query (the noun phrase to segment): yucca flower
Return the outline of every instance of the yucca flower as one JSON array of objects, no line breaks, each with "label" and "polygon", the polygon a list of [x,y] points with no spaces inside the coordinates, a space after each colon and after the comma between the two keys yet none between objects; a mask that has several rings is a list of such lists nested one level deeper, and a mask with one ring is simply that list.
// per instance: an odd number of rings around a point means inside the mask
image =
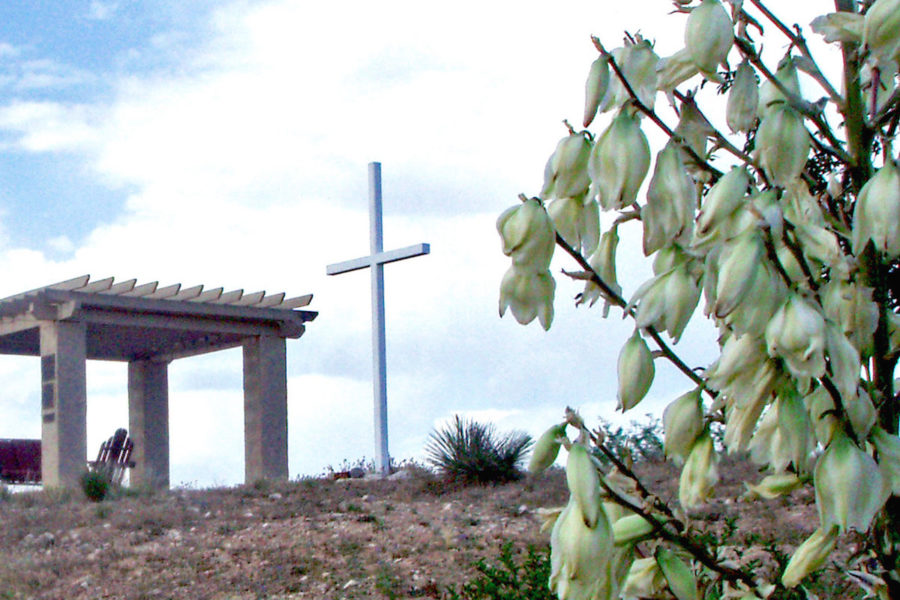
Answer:
[{"label": "yucca flower", "polygon": [[853,222],[852,239],[853,254],[859,256],[870,240],[876,249],[886,254],[889,259],[900,257],[900,171],[892,161],[888,161],[862,188],[857,199]]},{"label": "yucca flower", "polygon": [[653,380],[655,373],[652,353],[636,328],[633,334],[623,346],[620,352],[617,365],[618,379],[618,408],[624,412],[636,406],[648,392]]},{"label": "yucca flower", "polygon": [[497,229],[501,237],[503,253],[512,258],[513,263],[520,271],[541,272],[548,270],[555,246],[555,230],[552,222],[546,211],[539,201],[534,198],[505,210],[497,220]]},{"label": "yucca flower", "polygon": [[589,162],[589,172],[592,183],[591,194],[597,196],[603,210],[620,210],[627,206],[634,204],[640,187],[648,172],[651,158],[648,141],[640,127],[638,117],[627,109],[622,109],[596,141]]},{"label": "yucca flower", "polygon": [[501,317],[505,314],[506,309],[509,308],[518,322],[525,325],[537,318],[545,330],[549,329],[553,319],[553,302],[555,290],[555,282],[549,271],[537,272],[520,269],[514,263],[505,274],[501,282],[499,305],[499,313]]},{"label": "yucca flower", "polygon": [[688,455],[694,443],[705,428],[701,396],[701,389],[697,388],[680,396],[669,404],[664,410],[663,415],[664,437],[664,446],[665,456],[682,463]]},{"label": "yucca flower", "polygon": [[782,584],[789,588],[795,587],[808,575],[821,567],[834,548],[838,537],[838,527],[819,527],[814,533],[795,550],[782,576]]},{"label": "yucca flower", "polygon": [[718,474],[717,467],[718,459],[715,452],[712,439],[707,428],[695,441],[682,469],[679,484],[679,500],[683,508],[687,510],[695,507],[704,502],[710,497],[713,487],[718,480]]},{"label": "yucca flower", "polygon": [[863,43],[878,63],[887,63],[897,60],[900,55],[900,0],[876,0],[869,8],[865,15],[863,27]]},{"label": "yucca flower", "polygon": [[765,336],[768,351],[771,356],[782,358],[791,373],[797,377],[820,377],[825,371],[825,323],[824,316],[810,301],[797,294],[792,294],[775,314],[766,329]]},{"label": "yucca flower", "polygon": [[842,430],[838,429],[834,434],[826,450],[817,463],[814,474],[816,497],[821,527],[837,526],[842,533],[851,529],[861,532],[867,531],[875,515],[882,507],[891,493],[890,484],[870,455],[856,445]]},{"label": "yucca flower", "polygon": [[716,71],[717,66],[725,61],[734,40],[731,20],[726,11],[719,0],[702,0],[701,4],[692,10],[687,20],[685,31],[685,45],[698,69],[709,79],[719,81]]},{"label": "yucca flower", "polygon": [[746,59],[737,68],[732,86],[729,92],[726,107],[726,123],[732,132],[750,131],[757,120],[759,101],[759,88],[755,72]]}]

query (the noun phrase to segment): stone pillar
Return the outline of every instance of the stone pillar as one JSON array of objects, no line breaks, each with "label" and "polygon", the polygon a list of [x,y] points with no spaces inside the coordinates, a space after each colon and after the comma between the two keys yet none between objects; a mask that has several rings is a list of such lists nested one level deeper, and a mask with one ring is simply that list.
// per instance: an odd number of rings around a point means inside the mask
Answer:
[{"label": "stone pillar", "polygon": [[170,480],[169,441],[169,419],[167,362],[152,360],[129,361],[128,374],[129,433],[134,445],[132,460],[136,463],[130,474],[130,482],[132,486],[142,485],[154,488],[168,489]]},{"label": "stone pillar", "polygon": [[273,336],[257,336],[245,341],[243,348],[243,371],[245,438],[245,483],[251,483],[260,479],[288,479],[287,432],[287,397],[286,346],[285,339]]},{"label": "stone pillar", "polygon": [[87,470],[86,409],[86,350],[85,323],[76,321],[48,321],[40,324],[40,338],[42,397],[42,483],[48,487],[62,486],[77,487],[81,475]]}]

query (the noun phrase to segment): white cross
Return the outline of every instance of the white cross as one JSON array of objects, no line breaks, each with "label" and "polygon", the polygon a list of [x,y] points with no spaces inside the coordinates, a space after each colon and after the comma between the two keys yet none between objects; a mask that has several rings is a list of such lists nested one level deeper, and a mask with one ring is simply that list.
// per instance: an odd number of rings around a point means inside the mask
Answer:
[{"label": "white cross", "polygon": [[327,275],[335,275],[366,268],[371,268],[373,369],[376,470],[383,475],[390,474],[390,460],[388,450],[386,383],[384,286],[384,264],[430,253],[430,244],[424,243],[385,252],[383,250],[381,172],[381,164],[377,162],[369,163],[370,245],[371,255],[339,263],[328,265],[326,269]]}]

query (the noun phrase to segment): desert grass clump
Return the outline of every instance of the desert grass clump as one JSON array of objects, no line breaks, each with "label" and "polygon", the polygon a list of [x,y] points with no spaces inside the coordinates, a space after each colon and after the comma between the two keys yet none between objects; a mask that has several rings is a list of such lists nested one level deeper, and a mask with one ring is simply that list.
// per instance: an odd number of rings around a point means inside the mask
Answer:
[{"label": "desert grass clump", "polygon": [[466,420],[457,415],[452,423],[442,429],[432,432],[426,447],[427,460],[444,477],[453,481],[468,484],[504,483],[519,479],[522,475],[519,466],[533,443],[530,435],[520,432],[498,434],[492,425]]},{"label": "desert grass clump", "polygon": [[111,488],[111,483],[104,473],[96,471],[87,471],[80,477],[80,484],[83,492],[88,499],[94,502],[102,502],[108,495]]}]

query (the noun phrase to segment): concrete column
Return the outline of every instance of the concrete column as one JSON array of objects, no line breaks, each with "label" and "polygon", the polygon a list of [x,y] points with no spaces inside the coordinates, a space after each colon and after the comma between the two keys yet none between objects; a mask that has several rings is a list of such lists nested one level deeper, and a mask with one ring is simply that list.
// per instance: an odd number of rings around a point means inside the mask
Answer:
[{"label": "concrete column", "polygon": [[129,361],[128,372],[129,433],[134,444],[132,459],[136,463],[130,474],[130,482],[132,486],[141,485],[164,489],[168,488],[170,480],[169,441],[169,419],[167,363],[153,360]]},{"label": "concrete column", "polygon": [[245,342],[243,348],[243,374],[245,430],[245,483],[251,483],[260,479],[288,479],[287,432],[287,398],[286,345],[284,339],[272,336],[257,336]]},{"label": "concrete column", "polygon": [[86,344],[84,323],[75,321],[49,321],[40,324],[40,339],[42,394],[42,478],[44,486],[77,486],[80,477],[87,469],[86,414]]}]

